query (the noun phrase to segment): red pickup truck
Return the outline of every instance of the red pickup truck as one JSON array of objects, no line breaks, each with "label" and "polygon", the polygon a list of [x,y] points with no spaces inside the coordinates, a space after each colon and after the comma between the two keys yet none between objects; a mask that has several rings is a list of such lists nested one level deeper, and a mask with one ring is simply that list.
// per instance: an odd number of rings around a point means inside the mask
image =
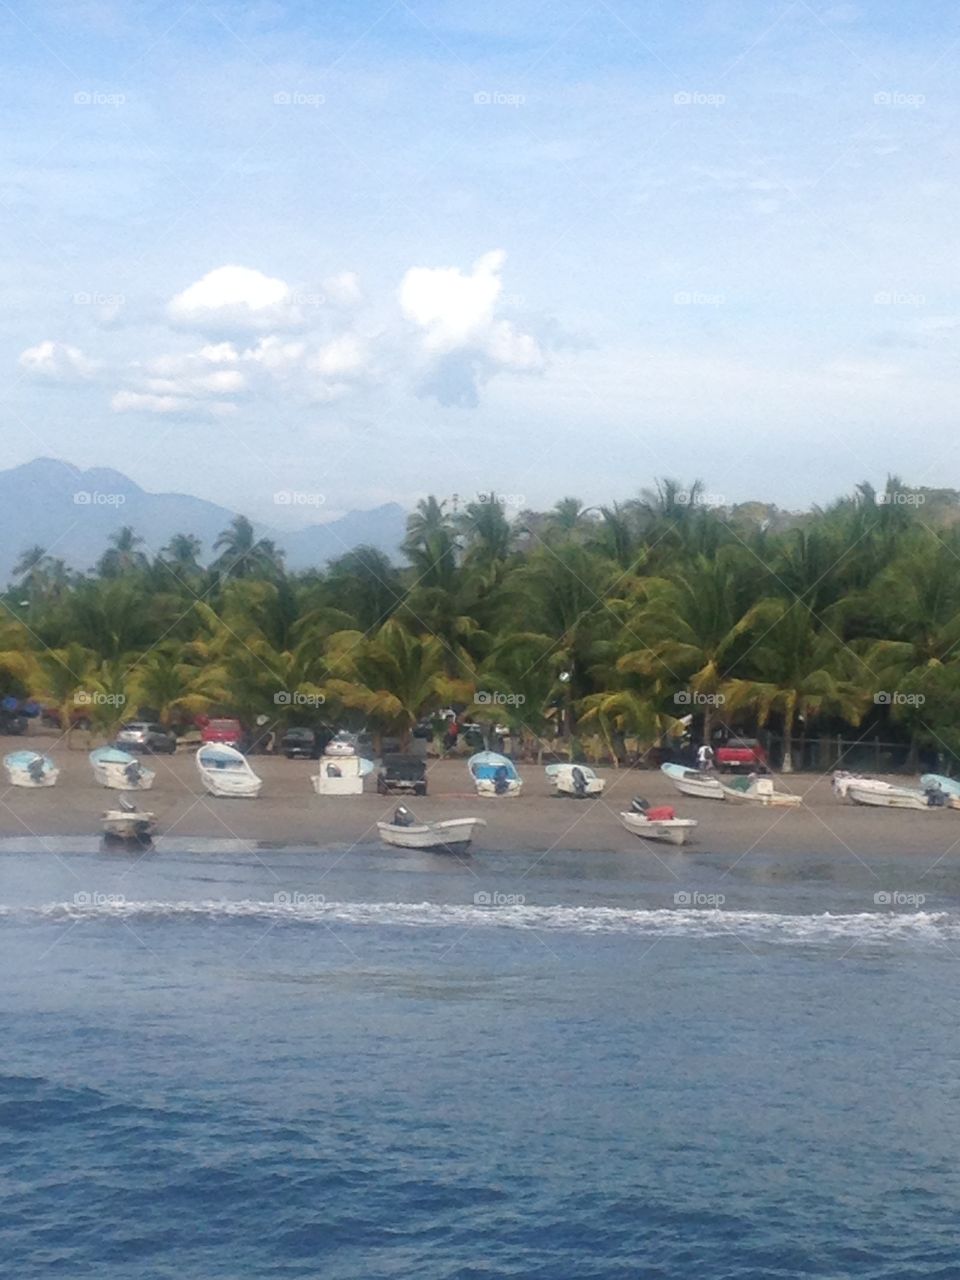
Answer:
[{"label": "red pickup truck", "polygon": [[715,748],[715,767],[722,772],[769,772],[769,765],[766,753],[759,741],[753,738],[736,737],[730,739],[724,744]]}]

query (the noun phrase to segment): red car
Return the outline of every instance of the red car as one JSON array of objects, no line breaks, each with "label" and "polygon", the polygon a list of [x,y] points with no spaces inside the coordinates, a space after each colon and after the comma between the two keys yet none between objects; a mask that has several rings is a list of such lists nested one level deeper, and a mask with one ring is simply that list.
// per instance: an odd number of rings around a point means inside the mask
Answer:
[{"label": "red car", "polygon": [[242,749],[246,739],[246,734],[240,721],[233,718],[216,718],[204,720],[200,725],[202,743],[221,743]]},{"label": "red car", "polygon": [[751,738],[730,738],[724,745],[715,748],[715,765],[718,770],[724,772],[769,772],[769,765],[765,750],[758,740]]}]

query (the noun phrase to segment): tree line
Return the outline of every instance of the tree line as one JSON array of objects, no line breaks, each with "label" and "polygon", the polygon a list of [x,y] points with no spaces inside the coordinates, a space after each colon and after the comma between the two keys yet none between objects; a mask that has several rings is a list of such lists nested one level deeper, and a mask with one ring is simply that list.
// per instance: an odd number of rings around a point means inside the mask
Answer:
[{"label": "tree line", "polygon": [[949,754],[960,746],[960,509],[949,491],[910,489],[893,477],[881,493],[866,483],[828,506],[792,516],[754,503],[731,508],[705,505],[703,486],[664,480],[632,501],[594,508],[565,497],[549,511],[511,515],[492,492],[460,507],[429,496],[410,514],[400,564],[371,546],[353,548],[323,567],[289,573],[279,548],[241,515],[221,534],[206,565],[198,539],[181,533],[151,557],[133,528],[120,528],[91,572],[75,573],[38,545],[23,552],[5,595],[0,657],[7,694],[36,698],[69,724],[80,702],[103,733],[140,713],[177,726],[202,713],[235,715],[245,722],[359,724],[406,741],[417,722],[451,706],[478,722],[502,722],[522,751],[535,753],[562,734],[570,750],[624,757],[684,732],[710,740],[717,730],[775,730],[784,737],[784,768],[792,768],[791,743],[815,734],[877,732]]}]

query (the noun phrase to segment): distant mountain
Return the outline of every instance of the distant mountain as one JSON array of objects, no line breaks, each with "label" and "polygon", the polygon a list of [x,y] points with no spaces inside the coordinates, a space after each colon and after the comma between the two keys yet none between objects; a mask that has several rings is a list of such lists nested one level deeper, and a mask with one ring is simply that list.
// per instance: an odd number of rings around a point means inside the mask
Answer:
[{"label": "distant mountain", "polygon": [[[155,555],[175,533],[190,533],[202,540],[204,562],[212,559],[215,540],[237,513],[223,506],[185,494],[147,492],[123,474],[108,468],[78,469],[65,462],[46,457],[0,472],[0,582],[8,582],[19,556],[29,547],[38,544],[76,570],[90,569],[106,547],[109,534],[128,524],[143,538],[149,554]],[[367,511],[352,511],[338,519],[292,531],[257,524],[258,534],[272,538],[286,552],[288,568],[296,570],[317,566],[361,544],[370,544],[395,557],[404,536],[406,513],[399,505],[390,503]]]}]

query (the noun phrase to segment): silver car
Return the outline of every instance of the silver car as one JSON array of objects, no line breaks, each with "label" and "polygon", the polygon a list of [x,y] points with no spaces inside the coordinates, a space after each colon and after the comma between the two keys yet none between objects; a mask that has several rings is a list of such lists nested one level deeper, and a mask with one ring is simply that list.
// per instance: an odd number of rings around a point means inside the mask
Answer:
[{"label": "silver car", "polygon": [[140,751],[152,753],[175,753],[177,743],[175,735],[160,724],[149,722],[131,722],[122,726],[115,738],[116,745],[134,751]]}]

